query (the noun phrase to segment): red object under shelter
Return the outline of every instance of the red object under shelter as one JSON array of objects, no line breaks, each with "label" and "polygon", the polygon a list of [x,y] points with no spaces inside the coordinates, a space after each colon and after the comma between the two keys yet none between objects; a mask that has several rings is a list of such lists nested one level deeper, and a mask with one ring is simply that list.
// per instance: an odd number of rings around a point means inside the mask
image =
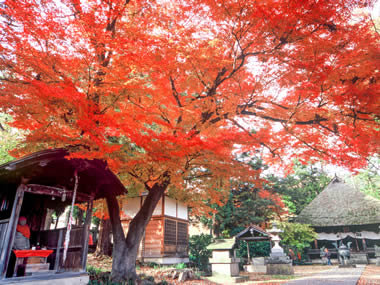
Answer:
[{"label": "red object under shelter", "polygon": [[45,257],[45,258],[49,256],[53,251],[54,250],[15,250],[12,252],[14,252],[17,258],[32,257]]}]

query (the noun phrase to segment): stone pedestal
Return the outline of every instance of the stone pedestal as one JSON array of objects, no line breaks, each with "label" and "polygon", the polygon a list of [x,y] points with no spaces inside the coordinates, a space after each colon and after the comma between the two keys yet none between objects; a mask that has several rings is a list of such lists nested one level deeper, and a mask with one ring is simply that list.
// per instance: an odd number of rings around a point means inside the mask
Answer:
[{"label": "stone pedestal", "polygon": [[239,274],[239,266],[240,258],[238,258],[230,257],[230,253],[228,249],[224,251],[213,251],[212,253],[212,257],[209,261],[212,267],[212,272],[218,274],[226,275],[231,276],[238,276]]},{"label": "stone pedestal", "polygon": [[379,266],[380,266],[380,247],[379,247],[375,245],[375,249],[376,265]]},{"label": "stone pedestal", "polygon": [[266,259],[266,274],[271,275],[294,275],[294,270],[292,264],[292,262],[288,256],[284,252],[279,243],[281,240],[279,234],[283,230],[278,229],[274,223],[272,228],[269,232],[272,236],[272,241],[274,242],[274,246],[272,247],[270,257]]},{"label": "stone pedestal", "polygon": [[212,257],[209,261],[211,265],[212,273],[212,277],[207,279],[219,283],[218,279],[225,280],[231,283],[243,282],[248,279],[244,276],[239,276],[239,266],[240,258],[236,258],[233,253],[233,249],[235,245],[235,239],[226,239],[222,240],[218,240],[213,244],[210,245],[206,248],[212,250]]},{"label": "stone pedestal", "polygon": [[294,270],[292,264],[290,263],[287,264],[267,264],[266,269],[266,274],[271,275],[292,275],[294,274]]},{"label": "stone pedestal", "polygon": [[266,273],[267,269],[266,268],[265,261],[264,257],[258,257],[256,258],[252,258],[251,263],[252,264],[245,265],[244,268],[246,272],[257,273]]},{"label": "stone pedestal", "polygon": [[366,253],[351,253],[350,258],[352,264],[363,264],[367,265],[369,262],[368,257]]}]

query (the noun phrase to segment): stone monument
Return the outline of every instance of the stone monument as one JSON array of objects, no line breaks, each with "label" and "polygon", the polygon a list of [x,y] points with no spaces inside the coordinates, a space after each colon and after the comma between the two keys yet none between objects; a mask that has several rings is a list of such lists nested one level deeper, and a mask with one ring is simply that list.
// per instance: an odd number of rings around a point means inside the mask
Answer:
[{"label": "stone monument", "polygon": [[209,279],[216,282],[220,281],[217,279],[224,280],[230,282],[242,282],[246,281],[247,277],[245,276],[239,276],[239,266],[240,258],[236,258],[234,249],[236,241],[234,237],[230,239],[219,239],[214,242],[207,247],[207,249],[212,250],[212,258],[208,259],[211,265],[212,273],[212,277],[207,279]]},{"label": "stone monument", "polygon": [[251,264],[245,265],[244,264],[244,268],[246,272],[255,273],[266,273],[266,269],[265,258],[263,257],[256,257],[251,259]]},{"label": "stone monument", "polygon": [[288,256],[284,252],[282,248],[279,244],[281,240],[279,236],[280,233],[283,232],[282,230],[277,228],[277,224],[273,222],[273,228],[267,232],[271,234],[271,239],[274,243],[274,246],[272,247],[270,256],[266,260],[266,274],[275,275],[294,275],[294,270],[292,264],[292,262]]}]

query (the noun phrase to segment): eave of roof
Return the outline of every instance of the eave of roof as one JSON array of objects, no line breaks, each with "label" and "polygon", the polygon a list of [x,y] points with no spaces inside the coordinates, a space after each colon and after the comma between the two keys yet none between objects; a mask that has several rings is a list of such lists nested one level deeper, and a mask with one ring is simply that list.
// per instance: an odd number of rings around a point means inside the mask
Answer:
[{"label": "eave of roof", "polygon": [[10,162],[0,165],[0,184],[7,184],[16,185],[20,184],[23,177],[32,183],[50,186],[60,186],[69,189],[73,189],[74,178],[74,172],[78,171],[79,181],[78,192],[94,196],[95,199],[104,198],[109,194],[118,196],[127,192],[125,188],[119,179],[112,171],[108,169],[107,164],[102,160],[70,159],[65,158],[70,154],[66,149],[52,149],[38,152],[32,154]]}]

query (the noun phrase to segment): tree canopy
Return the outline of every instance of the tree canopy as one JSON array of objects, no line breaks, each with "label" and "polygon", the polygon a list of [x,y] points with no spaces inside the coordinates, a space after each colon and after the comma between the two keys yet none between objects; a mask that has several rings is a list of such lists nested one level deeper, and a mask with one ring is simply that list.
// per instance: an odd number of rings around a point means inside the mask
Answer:
[{"label": "tree canopy", "polygon": [[[234,146],[255,151],[263,149],[267,160],[291,157],[296,154],[311,158],[318,156],[327,160],[354,167],[362,164],[368,155],[377,151],[378,129],[378,72],[376,68],[379,38],[373,31],[372,22],[364,15],[353,15],[355,9],[371,4],[360,1],[261,1],[257,4],[243,1],[195,1],[161,2],[135,1],[30,1],[5,1],[1,9],[1,108],[15,117],[14,126],[30,130],[27,149],[75,145],[83,147],[74,155],[106,159],[112,167],[144,183],[153,183],[168,170],[187,175],[192,172],[205,177],[207,168],[219,174],[234,161],[230,151]],[[218,157],[210,165],[210,155]]]}]

